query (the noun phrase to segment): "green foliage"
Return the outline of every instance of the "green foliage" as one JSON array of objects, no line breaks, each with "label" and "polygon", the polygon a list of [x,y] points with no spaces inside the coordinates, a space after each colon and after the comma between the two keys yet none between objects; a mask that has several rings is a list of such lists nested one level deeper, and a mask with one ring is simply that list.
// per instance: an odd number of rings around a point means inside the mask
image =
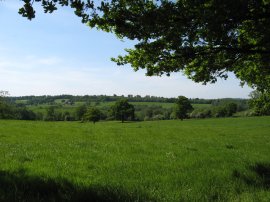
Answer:
[{"label": "green foliage", "polygon": [[266,115],[270,115],[270,92],[266,92],[252,91],[250,95],[251,98],[249,102],[251,108],[254,110],[254,114],[259,116]]},{"label": "green foliage", "polygon": [[233,115],[233,114],[237,112],[237,104],[235,103],[226,103],[226,104],[218,106],[213,107],[211,110],[212,117],[229,117]]},{"label": "green foliage", "polygon": [[100,110],[98,108],[94,107],[90,107],[90,109],[89,107],[84,115],[84,120],[88,121],[92,121],[94,124],[100,120],[102,115]]},{"label": "green foliage", "polygon": [[208,118],[212,117],[211,113],[212,113],[210,108],[202,109],[199,108],[194,110],[190,113],[190,117],[193,118]]},{"label": "green foliage", "polygon": [[122,123],[127,120],[134,120],[134,112],[135,110],[133,105],[128,103],[128,100],[126,99],[119,99],[111,108],[111,115],[117,120],[121,120],[122,122]]},{"label": "green foliage", "polygon": [[232,116],[233,114],[237,112],[237,104],[235,103],[229,103],[225,105],[226,112],[226,116]]},{"label": "green foliage", "polygon": [[[270,20],[269,16],[270,2],[265,0],[263,1],[239,0],[217,1],[174,0],[155,1],[149,0],[143,1],[135,0],[105,0],[96,2],[90,1],[72,0],[43,0],[41,4],[45,12],[52,12],[57,9],[57,3],[63,6],[69,6],[74,9],[74,13],[81,18],[83,23],[87,23],[91,28],[96,27],[107,32],[113,32],[120,38],[127,38],[138,42],[133,49],[127,49],[127,55],[111,59],[119,65],[129,64],[136,70],[143,69],[147,69],[147,75],[159,75],[182,71],[190,78],[196,82],[211,83],[216,82],[218,77],[227,79],[227,72],[232,72],[240,79],[242,84],[246,83],[261,90],[266,89],[270,90],[270,61],[269,57],[270,51]],[[33,2],[40,2],[40,0],[23,0],[25,4],[19,11],[21,15],[30,19],[35,18],[35,12],[33,8]]]},{"label": "green foliage", "polygon": [[218,107],[213,107],[213,110],[212,108],[211,113],[212,117],[218,118],[219,117],[226,117],[227,113],[227,111],[225,107],[223,106],[216,106]]},{"label": "green foliage", "polygon": [[121,124],[117,122],[101,122],[97,124],[83,124],[76,122],[7,121],[0,119],[0,201],[30,201],[34,202],[55,201],[165,201],[173,202],[188,201],[269,201],[270,196],[269,183],[269,157],[270,149],[269,145],[270,117],[252,117],[250,118],[218,119],[192,120],[182,122],[176,121],[162,121],[140,122]]},{"label": "green foliage", "polygon": [[0,119],[8,119],[13,118],[14,115],[12,106],[9,104],[5,98],[6,95],[8,95],[8,92],[6,91],[0,91]]},{"label": "green foliage", "polygon": [[188,117],[188,114],[187,113],[193,110],[193,108],[189,100],[189,99],[184,96],[179,96],[176,102],[176,105],[174,111],[175,109],[174,114],[175,112],[175,117],[182,120]]},{"label": "green foliage", "polygon": [[83,117],[87,110],[87,109],[86,105],[82,104],[84,105],[81,105],[76,108],[76,113],[75,111],[76,115],[77,120],[82,120]]},{"label": "green foliage", "polygon": [[233,116],[236,112],[241,111],[242,111],[242,105],[240,101],[240,105],[239,105],[234,102],[229,102],[232,100],[224,100],[226,101],[221,101],[215,102],[213,106],[211,107],[202,108],[198,108],[192,111],[192,113],[190,113],[190,117],[193,118],[204,118],[217,117],[215,118],[222,117],[229,117]]},{"label": "green foliage", "polygon": [[65,121],[73,121],[76,119],[69,113],[71,112],[65,111],[63,114],[62,120],[63,119]]},{"label": "green foliage", "polygon": [[[111,96],[103,95],[80,96],[64,95],[57,95],[55,96],[33,96],[11,97],[5,98],[5,103],[9,103],[9,107],[2,107],[6,113],[5,117],[11,119],[32,119],[35,117],[36,120],[47,120],[47,109],[53,106],[55,113],[54,117],[48,118],[51,120],[66,121],[81,121],[88,108],[85,106],[97,107],[101,112],[100,120],[114,120],[115,116],[112,112],[111,108],[119,98],[125,98],[124,96],[119,96],[115,95]],[[175,113],[173,113],[174,103],[178,98],[168,98],[152,96],[144,96],[144,97],[137,95],[136,96],[130,95],[126,99],[134,106],[134,120],[138,121],[164,119],[162,120],[177,119]],[[235,103],[237,106],[237,112],[244,111],[248,109],[247,99],[234,99],[230,98],[218,99],[202,99],[197,98],[189,100],[195,110],[188,115],[192,118],[208,118],[214,116],[220,117],[233,115],[240,116],[251,116],[256,115],[251,111],[236,114],[232,112],[227,114],[228,109],[223,109],[224,113],[218,115],[213,111],[217,111],[218,107],[224,108],[231,103]],[[22,115],[25,111],[28,115]],[[10,112],[6,112],[8,108]],[[209,111],[211,112],[209,116]]]},{"label": "green foliage", "polygon": [[56,121],[57,119],[57,115],[55,111],[55,107],[53,106],[51,106],[47,108],[45,120],[48,121]]},{"label": "green foliage", "polygon": [[0,101],[0,119],[11,119],[15,118],[15,111],[13,106],[9,104],[4,101]]},{"label": "green foliage", "polygon": [[[134,95],[126,97],[122,96],[112,95],[114,96],[106,95],[86,95],[82,96],[66,95],[56,95],[54,96],[30,96],[8,97],[12,102],[18,104],[24,104],[29,106],[46,105],[53,105],[57,104],[58,106],[73,107],[77,107],[83,105],[90,106],[90,105],[94,106],[96,104],[103,106],[104,105],[114,104],[114,102],[120,99],[126,98],[131,104],[136,105],[156,105],[161,106],[165,108],[171,108],[175,102],[177,98],[170,98],[154,96],[146,95],[147,96]],[[202,104],[209,105],[216,100],[210,99],[202,99],[197,98],[193,99],[189,99],[192,104],[200,106]],[[66,100],[63,104],[62,100]],[[245,99],[240,100],[245,102]],[[236,99],[233,100],[236,101]],[[225,99],[220,99],[223,100]]]},{"label": "green foliage", "polygon": [[29,110],[25,107],[20,107],[22,108],[17,108],[16,111],[17,117],[15,118],[22,120],[36,120],[37,118],[37,116],[33,111]]}]

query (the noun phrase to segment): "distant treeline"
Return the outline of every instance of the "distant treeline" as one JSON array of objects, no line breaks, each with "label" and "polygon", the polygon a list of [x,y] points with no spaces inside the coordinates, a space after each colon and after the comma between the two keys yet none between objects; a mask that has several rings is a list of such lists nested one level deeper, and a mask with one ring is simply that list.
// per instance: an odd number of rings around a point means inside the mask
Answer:
[{"label": "distant treeline", "polygon": [[[10,101],[14,103],[16,103],[16,101],[26,101],[25,105],[26,103],[27,105],[44,104],[51,104],[55,103],[55,100],[67,100],[71,103],[80,102],[87,102],[85,103],[94,102],[110,102],[117,101],[117,100],[125,98],[126,99],[130,102],[149,102],[170,103],[175,103],[177,99],[178,98],[169,98],[153,96],[148,95],[144,96],[136,95],[130,95],[126,96],[122,95],[120,96],[115,94],[111,96],[107,95],[86,95],[82,96],[66,95],[61,95],[51,96],[47,95],[39,96],[27,96],[13,97],[9,97]],[[188,99],[190,100],[191,104],[211,104],[216,105],[216,103],[223,102],[227,102],[231,101],[236,102],[247,102],[247,99],[226,98],[222,99],[207,99],[193,98]]]},{"label": "distant treeline", "polygon": [[[53,121],[79,121],[89,119],[89,116],[95,108],[94,112],[99,112],[94,115],[100,120],[116,120],[115,113],[113,109],[113,104],[123,99],[133,104],[133,114],[131,120],[139,121],[176,119],[175,112],[175,103],[178,98],[169,98],[150,96],[146,96],[142,97],[138,95],[134,96],[130,95],[126,97],[114,95],[112,96],[101,95],[85,96],[59,95],[57,96],[33,96],[11,97],[2,97],[0,101],[0,119],[38,120]],[[187,114],[187,118],[200,118],[223,117],[227,117],[234,116],[236,112],[243,112],[242,116],[249,116],[253,115],[249,110],[248,99],[234,99],[230,98],[218,99],[202,99],[197,98],[188,100],[195,108]]]}]

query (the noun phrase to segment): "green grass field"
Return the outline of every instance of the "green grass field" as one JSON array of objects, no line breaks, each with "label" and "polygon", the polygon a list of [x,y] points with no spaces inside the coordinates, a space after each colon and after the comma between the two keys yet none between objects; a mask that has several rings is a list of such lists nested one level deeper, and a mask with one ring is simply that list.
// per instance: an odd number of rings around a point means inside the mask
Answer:
[{"label": "green grass field", "polygon": [[255,118],[238,118],[172,121],[158,121],[129,123],[109,122],[90,123],[68,122],[0,121],[0,201],[159,201],[270,201],[270,117],[257,117]]}]

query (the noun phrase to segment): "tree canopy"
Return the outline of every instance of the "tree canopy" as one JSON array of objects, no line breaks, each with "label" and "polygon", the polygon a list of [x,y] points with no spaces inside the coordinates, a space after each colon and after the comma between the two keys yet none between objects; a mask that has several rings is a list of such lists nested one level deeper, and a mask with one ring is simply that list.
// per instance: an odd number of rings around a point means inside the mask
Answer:
[{"label": "tree canopy", "polygon": [[254,115],[260,116],[265,115],[270,115],[270,92],[263,92],[263,93],[258,91],[254,91],[250,93],[250,97],[249,104],[251,109],[252,107],[254,111]]},{"label": "tree canopy", "polygon": [[85,120],[91,121],[95,124],[97,122],[101,119],[101,111],[97,108],[93,107],[89,107],[91,108],[88,108],[84,116],[85,118]]},{"label": "tree canopy", "polygon": [[127,99],[121,99],[117,101],[116,101],[114,105],[111,107],[111,111],[112,117],[113,115],[116,120],[121,120],[122,123],[127,120],[134,120],[135,114],[134,116],[135,109],[133,105],[129,103]]},{"label": "tree canopy", "polygon": [[175,110],[175,114],[176,118],[183,120],[184,119],[188,117],[188,114],[187,113],[193,110],[193,108],[189,100],[189,99],[184,96],[179,96],[176,102]]},{"label": "tree canopy", "polygon": [[104,0],[100,1],[80,0],[23,0],[25,4],[19,11],[21,15],[31,20],[35,15],[32,3],[41,3],[45,13],[55,11],[59,5],[73,7],[76,15],[82,18],[82,22],[92,27],[96,27],[104,31],[113,33],[122,38],[126,38],[138,41],[133,49],[126,49],[127,54],[111,59],[119,65],[130,64],[135,70],[146,69],[149,76],[156,75],[169,75],[173,72],[182,72],[196,82],[213,83],[219,78],[228,78],[228,72],[232,72],[240,79],[242,84],[246,84],[261,91],[270,91],[270,0],[264,0],[173,0]]}]

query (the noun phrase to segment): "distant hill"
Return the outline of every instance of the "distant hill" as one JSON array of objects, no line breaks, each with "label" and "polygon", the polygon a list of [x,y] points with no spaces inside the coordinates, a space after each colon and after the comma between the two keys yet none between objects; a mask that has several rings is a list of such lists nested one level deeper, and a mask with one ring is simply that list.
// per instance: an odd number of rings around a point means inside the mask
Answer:
[{"label": "distant hill", "polygon": [[[43,104],[65,103],[70,104],[81,102],[85,103],[98,102],[111,102],[116,101],[122,98],[126,98],[130,102],[148,102],[169,103],[175,103],[176,99],[177,98],[169,98],[153,96],[148,95],[144,96],[136,95],[130,95],[126,96],[122,95],[121,96],[117,95],[86,95],[82,96],[66,95],[58,95],[52,96],[48,95],[36,96],[32,95],[34,96],[25,96],[13,97],[9,97],[10,101],[14,103],[19,103],[28,105]],[[235,102],[237,103],[242,102],[246,102],[247,100],[248,99],[234,98],[211,99],[191,98],[190,97],[190,102],[193,104],[217,104],[220,102]]]}]

